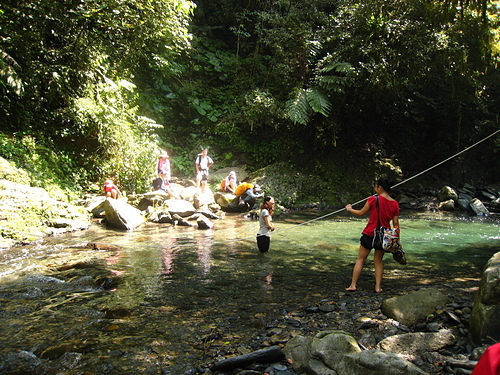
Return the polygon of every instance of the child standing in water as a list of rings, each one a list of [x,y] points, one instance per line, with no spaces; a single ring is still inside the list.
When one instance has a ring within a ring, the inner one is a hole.
[[[257,234],[257,242],[258,248],[261,253],[264,253],[268,251],[270,246],[270,232],[275,230],[274,225],[272,221],[272,216],[274,212],[274,208],[275,204],[274,198],[270,196],[266,196],[264,199],[259,216],[259,222],[260,226],[259,230]]]

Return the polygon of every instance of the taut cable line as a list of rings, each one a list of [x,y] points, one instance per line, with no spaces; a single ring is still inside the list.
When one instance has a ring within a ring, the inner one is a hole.
[[[483,142],[500,132],[500,128],[498,130],[488,136],[468,147],[463,150],[444,160],[425,170],[399,183],[394,185],[393,187],[396,187],[405,183],[421,175],[426,173],[431,170],[452,159],[465,152]]]
[[[420,176],[441,165],[454,158],[476,146],[499,133],[500,129],[496,130],[496,131],[484,138],[470,146],[455,154],[425,170],[417,174],[394,185],[393,188],[401,185]],[[319,220],[338,213],[346,209],[345,207],[340,209],[322,216],[290,227],[275,231],[274,233],[282,232],[287,230]],[[351,205],[354,206],[367,200],[370,197],[367,197]]]

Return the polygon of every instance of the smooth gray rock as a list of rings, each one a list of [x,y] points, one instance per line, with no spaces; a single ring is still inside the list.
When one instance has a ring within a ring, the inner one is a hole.
[[[469,335],[472,341],[477,344],[481,343],[482,339],[490,337],[500,342],[500,252],[496,252],[488,261],[484,269],[481,280],[479,290],[474,300],[471,318],[469,324]]]
[[[378,374],[382,375],[421,374],[425,373],[413,364],[394,353],[388,353],[377,350],[362,351],[355,339],[347,333],[340,331],[325,331],[317,334],[311,338],[296,336],[287,343],[284,349],[287,358],[293,361],[294,370],[301,374],[318,375],[363,375]]]
[[[145,221],[140,211],[127,203],[123,201],[117,200],[112,198],[108,198],[103,204],[104,206],[106,217],[106,222],[109,226],[117,229],[132,230],[142,225]]]
[[[448,298],[443,293],[436,289],[430,288],[428,289],[423,289],[406,295],[393,297],[384,301],[382,305],[382,312],[387,316],[394,319],[403,324],[411,327],[432,313],[436,312],[436,306],[441,306],[446,305]]]
[[[455,344],[456,338],[452,331],[448,329],[444,329],[437,332],[421,332],[401,334],[388,337],[378,343],[376,348],[385,351],[408,355],[415,355],[422,352],[437,351],[441,348]]]

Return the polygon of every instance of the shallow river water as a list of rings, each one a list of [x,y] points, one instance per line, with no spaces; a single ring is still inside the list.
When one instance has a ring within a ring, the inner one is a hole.
[[[236,348],[242,353],[260,348],[267,339],[266,329],[276,321],[324,301],[341,301],[349,282],[358,247],[358,239],[367,219],[338,214],[309,223],[323,213],[314,211],[291,213],[275,218],[277,232],[273,234],[269,254],[258,254],[254,238],[258,222],[233,214],[217,221],[211,231],[151,223],[133,232],[109,230],[96,223],[87,231],[46,238],[34,245],[11,248],[0,252],[0,374],[16,369],[26,373],[73,374],[198,374],[214,358]],[[402,239],[409,263],[403,267],[386,255],[383,291],[395,293],[403,287],[477,280],[486,261],[500,249],[500,221],[498,217],[456,217],[448,214],[403,212],[401,217]],[[359,292],[370,298],[384,298],[373,293],[373,270],[370,260],[358,284]]]

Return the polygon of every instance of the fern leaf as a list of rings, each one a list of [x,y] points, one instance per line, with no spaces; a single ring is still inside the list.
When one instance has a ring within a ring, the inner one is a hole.
[[[312,109],[314,111],[322,114],[326,117],[328,117],[329,112],[331,109],[331,104],[327,97],[319,91],[315,89],[309,89],[307,92],[307,99],[308,103]]]
[[[309,112],[309,107],[306,90],[300,89],[296,93],[295,97],[286,103],[286,111],[287,115],[294,123],[298,123],[304,125],[308,123],[309,117],[308,110]]]
[[[322,76],[318,78],[318,84],[323,88],[337,92],[344,92],[343,87],[345,84],[345,79],[344,77],[334,76]]]
[[[326,73],[331,72],[344,73],[344,74],[348,73],[353,69],[351,64],[346,62],[332,62],[319,70],[320,73]]]

